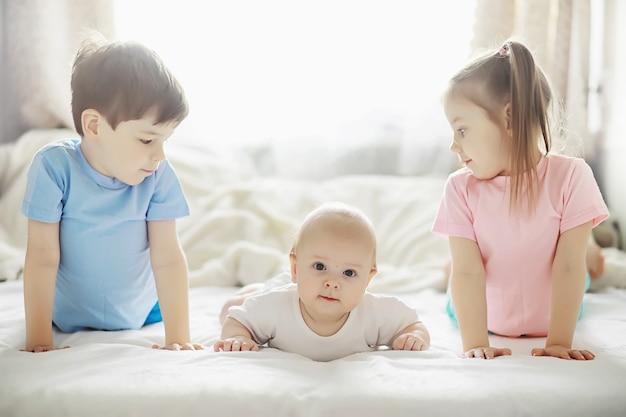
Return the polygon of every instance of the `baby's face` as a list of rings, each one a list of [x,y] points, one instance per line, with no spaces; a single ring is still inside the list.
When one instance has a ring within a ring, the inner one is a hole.
[[[154,124],[154,119],[150,114],[141,119],[121,122],[114,131],[104,119],[99,125],[97,145],[97,152],[93,153],[89,161],[93,168],[102,174],[119,180],[129,185],[135,185],[140,183],[157,169],[161,161],[165,159],[164,146],[165,141],[170,137],[178,123]]]
[[[298,246],[295,259],[295,272],[292,268],[294,281],[297,282],[300,299],[308,314],[321,321],[330,322],[341,319],[359,303],[375,270],[375,258],[374,243],[368,230],[361,227],[337,224],[313,227],[302,237]]]

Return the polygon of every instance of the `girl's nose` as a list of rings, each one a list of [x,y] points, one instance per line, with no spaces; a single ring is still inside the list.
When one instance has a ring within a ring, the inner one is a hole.
[[[458,143],[457,142],[453,140],[450,145],[449,148],[452,152],[456,153],[460,153],[462,151],[462,147],[458,145]]]

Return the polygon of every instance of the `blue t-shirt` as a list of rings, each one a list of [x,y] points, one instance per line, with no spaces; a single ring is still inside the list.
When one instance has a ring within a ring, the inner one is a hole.
[[[134,187],[99,173],[89,165],[80,148],[80,140],[63,140],[43,147],[34,157],[28,172],[28,181],[21,212],[31,219],[49,223],[60,222],[60,262],[57,275],[53,314],[53,321],[63,332],[72,332],[86,328],[107,330],[136,329],[142,326],[157,300],[157,296],[151,265],[146,221],[172,219],[189,215],[189,208],[177,176],[167,161],[163,161],[155,172]]]

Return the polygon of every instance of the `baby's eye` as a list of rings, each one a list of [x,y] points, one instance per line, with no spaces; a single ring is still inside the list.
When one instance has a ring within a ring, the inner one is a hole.
[[[152,141],[151,139],[140,139],[140,142],[143,144],[147,145],[153,142]]]
[[[352,270],[353,269],[348,269],[343,272],[344,275],[350,278],[355,277],[357,275],[356,271]]]
[[[321,271],[326,269],[325,265],[324,264],[320,262],[317,262],[313,264],[314,269]]]
[[[466,130],[465,128],[461,128],[457,129],[457,130],[461,136],[462,137],[464,137]]]

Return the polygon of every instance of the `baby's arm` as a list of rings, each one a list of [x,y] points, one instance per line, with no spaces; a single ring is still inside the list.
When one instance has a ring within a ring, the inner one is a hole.
[[[260,346],[253,340],[252,335],[248,329],[243,324],[231,317],[227,317],[223,325],[220,339],[214,345],[214,351],[258,351]]]
[[[59,229],[59,223],[45,223],[30,219],[28,223],[28,239],[24,270],[24,295],[26,326],[26,343],[25,350],[31,352],[42,352],[56,349],[53,343],[52,328],[52,316],[56,279],[60,258]]]
[[[155,279],[159,302],[165,329],[165,346],[161,347],[156,345],[152,347],[173,350],[191,350],[203,348],[201,344],[192,344],[190,340],[188,288],[188,276],[187,263],[178,238],[175,220],[161,220],[157,221],[148,221],[148,233],[150,245],[150,253],[151,263]]]
[[[408,326],[400,331],[398,335],[393,342],[392,347],[395,350],[415,350],[417,351],[428,350],[430,345],[430,336],[428,331],[422,322],[418,322]]]
[[[575,329],[584,292],[586,270],[585,259],[585,253],[593,223],[589,222],[564,232],[559,238],[552,270],[553,278],[551,308],[551,318],[545,348],[537,348],[532,350],[533,356],[552,356],[566,359],[589,360],[595,357],[591,351],[571,349]]]
[[[450,237],[449,241],[452,257],[451,284],[451,293],[463,345],[464,356],[489,359],[499,356],[512,354],[509,348],[496,348],[490,347],[488,337],[485,271],[480,251],[476,242],[469,239],[457,237]]]

